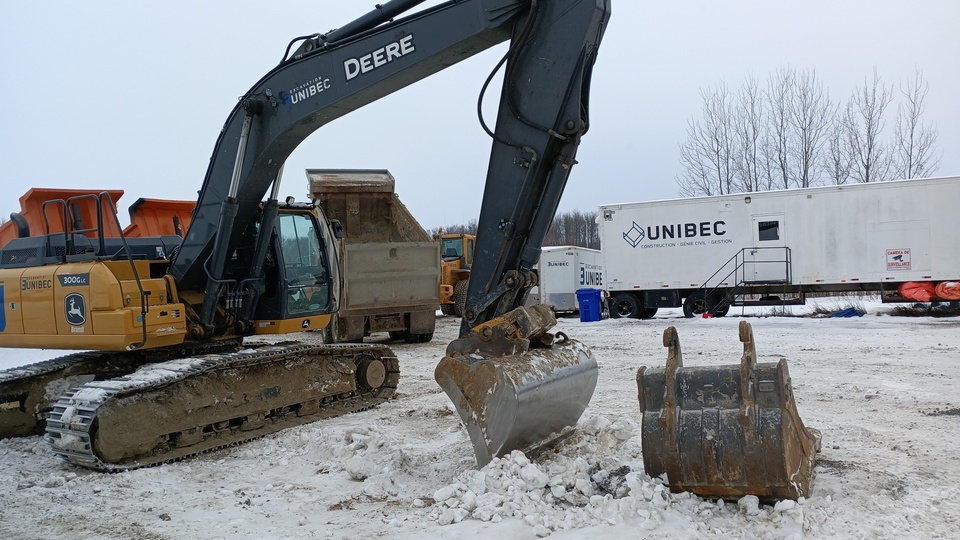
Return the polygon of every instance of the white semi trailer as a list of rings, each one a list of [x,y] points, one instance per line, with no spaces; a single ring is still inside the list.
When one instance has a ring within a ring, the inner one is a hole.
[[[537,303],[550,304],[556,313],[575,313],[579,311],[579,302],[577,296],[577,291],[584,288],[603,289],[603,274],[601,262],[601,254],[599,250],[576,246],[547,246],[542,248],[540,260],[537,265],[539,284],[531,290],[529,303]]]
[[[660,307],[683,307],[686,317],[707,313],[722,317],[731,306],[803,304],[807,293],[838,293],[867,291],[879,294],[884,302],[910,301],[897,292],[903,283],[926,282],[933,284],[960,279],[960,250],[955,236],[960,227],[960,176],[823,187],[599,206],[598,217],[605,285],[613,317],[651,318]]]

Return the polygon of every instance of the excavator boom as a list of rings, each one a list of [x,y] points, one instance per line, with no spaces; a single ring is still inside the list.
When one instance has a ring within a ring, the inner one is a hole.
[[[205,291],[200,324],[212,325],[217,301],[223,294],[221,263],[235,250],[251,212],[280,173],[283,162],[302,140],[326,123],[501,42],[511,41],[503,63],[504,79],[495,129],[484,126],[494,139],[479,221],[480,227],[461,334],[467,340],[473,328],[519,311],[536,279],[534,271],[544,237],[557,208],[581,139],[589,125],[588,102],[590,75],[610,12],[609,0],[471,0],[446,2],[420,12],[392,20],[419,1],[395,0],[338,30],[309,38],[245,94],[231,114],[216,145],[189,230],[169,270],[181,288]],[[513,363],[542,365],[536,376],[518,377],[522,381],[498,407],[515,412],[515,420],[504,422],[505,414],[497,414],[503,437],[488,434],[490,404],[478,394],[465,401],[462,385],[482,381],[485,386],[500,388],[500,368],[486,376],[474,375],[476,357],[505,366],[504,354],[486,352],[504,349],[503,344],[491,344],[468,357],[458,353],[463,348],[452,344],[448,357],[458,362],[441,362],[435,377],[454,402],[473,438],[479,464],[530,440],[520,434],[531,418],[542,418],[551,400],[521,400],[529,388],[537,388],[536,395],[552,395],[558,383],[576,394],[566,396],[566,413],[538,423],[544,432],[564,431],[574,425],[591,398],[596,380],[597,365],[589,351],[570,340],[563,348],[544,334],[548,326],[534,325],[534,334],[505,330],[502,337],[521,343]],[[538,315],[515,313],[510,320],[527,320]],[[454,376],[443,368],[465,362]],[[533,341],[532,350],[522,344]]]

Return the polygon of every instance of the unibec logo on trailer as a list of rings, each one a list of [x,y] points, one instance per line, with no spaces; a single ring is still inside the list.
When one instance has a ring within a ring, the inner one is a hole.
[[[623,233],[624,240],[634,248],[638,247],[645,238],[649,242],[688,238],[702,238],[726,235],[725,222],[719,220],[711,222],[707,221],[670,224],[662,224],[644,227],[632,221],[632,227]]]
[[[64,301],[64,310],[67,322],[72,326],[80,326],[84,324],[86,320],[86,309],[84,295],[77,293],[72,293],[65,296]]]
[[[627,231],[622,234],[625,241],[635,248],[638,246],[640,242],[644,239],[645,235],[643,228],[635,222],[632,222],[632,227]]]
[[[603,285],[602,272],[598,265],[592,265],[580,264],[580,276],[579,285],[602,287]]]

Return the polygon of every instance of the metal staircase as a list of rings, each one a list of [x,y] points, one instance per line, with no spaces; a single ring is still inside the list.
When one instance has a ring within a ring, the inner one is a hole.
[[[703,283],[694,294],[702,296],[712,305],[711,313],[725,314],[730,307],[802,305],[805,301],[804,294],[800,286],[792,284],[792,254],[789,247],[748,247],[740,250],[707,279]]]

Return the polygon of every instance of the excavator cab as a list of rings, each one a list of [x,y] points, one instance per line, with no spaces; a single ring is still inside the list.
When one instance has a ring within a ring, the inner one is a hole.
[[[298,324],[305,330],[315,329],[329,322],[329,315],[336,311],[339,274],[336,252],[331,237],[335,235],[333,227],[328,224],[320,208],[310,204],[284,204],[279,208],[268,250],[264,259],[263,279],[257,286],[259,296],[255,315],[257,333],[273,333],[280,328]],[[249,251],[254,242],[242,242],[232,258],[242,273],[251,266],[241,251]],[[248,227],[256,229],[260,224],[256,221]],[[227,276],[231,272],[228,265]]]

